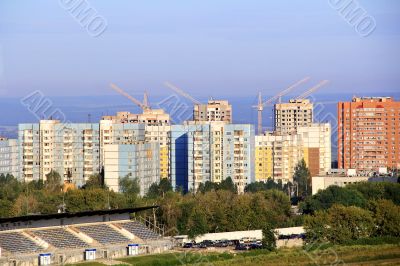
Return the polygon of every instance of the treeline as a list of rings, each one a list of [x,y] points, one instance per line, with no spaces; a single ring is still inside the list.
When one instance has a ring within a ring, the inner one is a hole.
[[[170,234],[187,234],[190,236],[195,236],[210,232],[221,232],[247,230],[253,230],[262,228],[267,224],[271,224],[276,227],[296,226],[299,218],[291,214],[291,207],[289,197],[284,193],[277,190],[270,190],[253,193],[237,194],[228,190],[213,190],[204,193],[190,194],[183,195],[175,192],[169,192],[165,194],[165,197],[160,199],[158,203],[160,207],[157,211],[159,219],[168,229]]]
[[[33,214],[50,214],[60,212],[73,212],[97,210],[112,208],[122,208],[140,206],[142,202],[139,196],[139,186],[136,180],[131,180],[127,178],[121,179],[121,186],[126,193],[119,193],[112,191],[105,187],[100,174],[91,176],[86,185],[80,189],[69,189],[64,192],[61,183],[61,177],[57,172],[53,171],[46,175],[46,181],[19,182],[16,178],[11,175],[0,175],[0,218],[11,217]]]
[[[350,184],[345,187],[331,186],[324,190],[320,191],[316,194],[308,197],[300,204],[300,208],[304,214],[312,214],[319,210],[325,210],[336,204],[340,204],[344,206],[354,206],[362,208],[367,208],[369,201],[384,199],[388,200],[399,206],[400,204],[400,183],[380,182],[362,182],[360,183]]]
[[[250,184],[246,186],[244,194],[238,194],[236,187],[230,178],[218,183],[206,182],[199,187],[197,193],[184,194],[180,191],[174,191],[168,179],[162,179],[159,183],[151,185],[147,194],[141,198],[139,182],[126,177],[120,180],[121,193],[108,190],[101,174],[91,176],[84,187],[77,189],[64,189],[59,173],[52,171],[46,177],[46,181],[20,182],[11,175],[0,175],[0,217],[8,217],[32,214],[45,214],[56,213],[60,211],[67,212],[135,207],[153,205],[160,206],[155,211],[150,210],[137,214],[146,217],[151,217],[153,223],[164,225],[168,235],[185,234],[195,236],[210,232],[219,232],[260,229],[267,227],[273,228],[305,225],[307,232],[307,242],[316,241],[338,243],[374,237],[394,236],[399,237],[399,227],[400,183],[373,183],[363,182],[342,187],[332,186],[311,196],[311,185],[309,181],[309,172],[304,162],[300,162],[296,170],[293,184],[284,184],[270,180]],[[291,214],[291,201],[296,203],[298,199],[301,215]],[[293,192],[293,186],[297,191]]]
[[[360,243],[399,243],[400,239],[400,184],[396,183],[373,183],[361,182],[363,183],[352,184],[345,187],[332,186],[308,198],[301,204],[301,208],[305,216],[304,226],[306,230],[306,242],[310,244],[321,243],[343,244]]]
[[[306,217],[304,226],[306,231],[306,237],[307,243],[323,243],[344,244],[366,239],[387,237],[392,238],[397,238],[397,244],[400,239],[400,207],[389,200],[379,200],[369,202],[367,208],[362,208],[354,206],[346,206],[335,204],[328,209],[318,211],[313,214]]]
[[[139,215],[153,218],[156,214],[156,223],[165,225],[168,234],[186,234],[193,236],[210,232],[218,232],[259,229],[268,223],[277,227],[298,225],[301,217],[291,215],[291,206],[289,197],[283,191],[283,186],[279,185],[262,189],[258,186],[255,192],[247,192],[241,195],[237,194],[236,187],[230,177],[219,184],[208,182],[201,186],[197,194],[189,193],[184,195],[179,191],[173,191],[171,184],[167,179],[163,179],[157,184],[153,184],[144,198],[139,196],[139,186],[136,179],[122,178],[120,182],[121,193],[110,191],[104,184],[100,175],[95,175],[91,177],[83,188],[77,189],[62,190],[60,174],[53,171],[46,176],[47,182],[35,181],[28,183],[20,183],[12,175],[0,176],[0,217],[20,216],[30,214],[49,214],[61,211],[70,212],[76,212],[80,211],[134,207],[149,205],[159,205],[155,213],[150,210]],[[251,186],[245,189],[251,191]]]

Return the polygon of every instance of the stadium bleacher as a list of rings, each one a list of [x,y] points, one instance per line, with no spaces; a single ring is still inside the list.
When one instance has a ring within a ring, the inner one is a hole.
[[[53,229],[48,229],[38,230],[32,231],[33,234],[39,237],[44,240],[44,241],[57,248],[67,249],[84,247],[88,247],[88,244],[83,241],[74,235],[63,228],[51,228]]]
[[[55,264],[78,263],[85,260],[113,258],[119,258],[144,254],[162,253],[173,248],[173,241],[168,237],[162,237],[146,227],[142,222],[130,220],[131,214],[154,208],[154,206],[134,208],[88,211],[73,213],[37,214],[15,217],[0,218],[0,265],[23,265],[27,266]]]
[[[12,253],[30,253],[34,252],[41,251],[44,249],[38,245],[30,239],[19,232],[3,232],[5,233],[0,233],[0,246],[3,250],[8,251]]]
[[[118,223],[115,225],[118,225],[138,237],[144,240],[151,240],[160,238],[160,236],[156,233],[149,229],[143,224],[137,221],[131,221],[129,222]]]
[[[130,239],[129,239],[118,232],[117,231],[106,224],[97,224],[93,225],[89,225],[81,226],[74,227],[95,240],[100,243],[104,245],[112,244],[125,243],[130,241]]]

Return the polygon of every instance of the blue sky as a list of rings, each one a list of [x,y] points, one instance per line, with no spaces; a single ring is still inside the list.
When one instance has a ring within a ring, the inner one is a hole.
[[[195,96],[254,95],[260,90],[265,94],[273,94],[307,75],[313,78],[306,86],[299,88],[300,92],[325,78],[332,82],[319,93],[349,92],[366,95],[380,91],[397,91],[400,83],[400,1],[393,0],[357,1],[376,22],[376,30],[367,37],[360,36],[330,4],[328,0],[284,0],[270,1],[260,0],[238,1],[232,0],[170,1],[160,0],[132,1],[86,0],[107,21],[108,27],[101,36],[94,38],[55,0],[18,1],[14,0],[1,0],[0,5],[0,97],[20,97],[38,89],[50,96],[114,95],[107,84],[114,82],[134,95],[146,89],[153,95],[164,95],[170,92],[161,83],[169,80]]]

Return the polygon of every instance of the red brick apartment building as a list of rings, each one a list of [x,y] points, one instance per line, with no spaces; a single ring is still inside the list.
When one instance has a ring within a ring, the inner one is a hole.
[[[338,102],[338,168],[353,169],[366,173],[378,170],[379,167],[385,167],[393,169],[400,168],[400,102],[396,101],[390,97],[354,97],[351,102]]]

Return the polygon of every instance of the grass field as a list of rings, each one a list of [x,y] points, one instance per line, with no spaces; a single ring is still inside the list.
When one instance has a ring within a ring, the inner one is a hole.
[[[172,253],[134,257],[119,259],[120,265],[151,266],[196,265],[234,266],[267,265],[342,265],[345,263],[347,265],[400,265],[400,242],[399,245],[354,246],[333,246],[322,250],[318,249],[308,253],[302,249],[283,249],[276,252],[266,252],[262,250],[258,250],[238,253],[208,253],[192,252]],[[100,266],[100,263],[84,263],[80,266]]]

